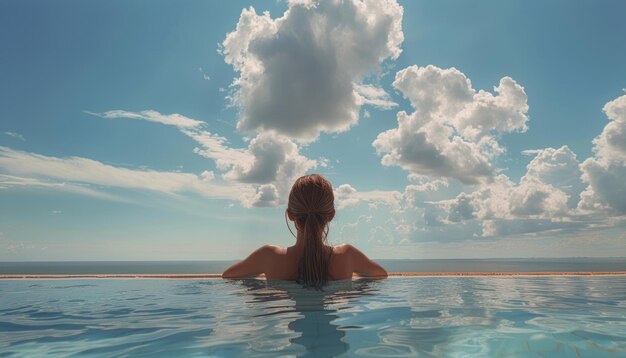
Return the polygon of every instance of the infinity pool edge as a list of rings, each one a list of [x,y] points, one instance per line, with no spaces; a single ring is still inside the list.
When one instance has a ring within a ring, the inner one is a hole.
[[[471,276],[619,276],[626,275],[626,271],[581,271],[577,272],[571,271],[560,272],[546,271],[540,272],[395,272],[389,273],[389,277],[448,277]],[[192,279],[215,278],[221,278],[221,274],[30,274],[26,275],[16,274],[0,275],[0,279],[63,279],[86,278],[104,278],[108,279],[117,278],[137,278],[176,279]],[[264,276],[259,276],[256,278],[264,278]],[[359,278],[356,274],[354,277]]]

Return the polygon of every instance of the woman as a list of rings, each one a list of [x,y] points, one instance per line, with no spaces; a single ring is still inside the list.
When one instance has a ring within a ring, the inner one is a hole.
[[[264,274],[269,279],[294,280],[307,286],[319,288],[328,280],[338,280],[351,278],[353,273],[368,277],[387,277],[387,272],[378,264],[371,260],[359,250],[348,244],[333,247],[327,245],[328,224],[335,216],[333,189],[329,181],[320,175],[314,174],[298,178],[292,187],[285,217],[294,222],[297,232],[295,245],[285,248],[272,245],[265,245],[253,252],[249,257],[227,269],[222,275],[223,278],[242,278]]]

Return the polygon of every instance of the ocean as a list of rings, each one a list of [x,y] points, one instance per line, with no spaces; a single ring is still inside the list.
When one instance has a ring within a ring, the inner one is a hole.
[[[385,259],[377,260],[388,272],[534,272],[547,271],[564,272],[587,271],[626,271],[626,258],[521,258],[517,259],[441,259],[397,260]],[[218,274],[237,261],[231,260],[222,261],[78,261],[34,262],[0,262],[0,274],[133,274]]]

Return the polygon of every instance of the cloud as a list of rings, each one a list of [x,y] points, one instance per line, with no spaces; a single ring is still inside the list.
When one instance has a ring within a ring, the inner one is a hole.
[[[355,223],[341,228],[341,237],[352,240],[356,237],[369,238],[369,243],[374,245],[391,244],[395,242],[394,237],[399,237],[398,242],[406,242],[418,231],[422,240],[427,232],[423,225],[431,218],[425,217],[434,211],[429,208],[438,209],[438,207],[424,202],[423,196],[428,191],[418,185],[408,185],[403,192],[395,191],[374,190],[361,192],[357,190],[349,184],[343,184],[334,189],[336,208],[345,209],[363,204],[367,204],[370,220],[363,222],[360,217],[358,230]]]
[[[384,242],[395,242],[387,236],[397,237],[399,241],[405,243],[415,239],[422,241],[449,239],[445,236],[451,231],[442,232],[442,217],[445,213],[438,204],[426,200],[438,187],[447,186],[447,182],[438,180],[428,182],[424,177],[410,179],[419,184],[410,184],[405,187],[404,191],[376,190],[361,192],[357,190],[349,184],[342,184],[335,189],[335,202],[338,209],[349,209],[366,203],[370,214],[375,218],[371,225],[378,227],[372,229],[370,237],[372,243],[378,242],[382,239],[372,233],[384,234]],[[368,236],[364,232],[362,228],[361,234]]]
[[[259,134],[249,142],[248,148],[243,150],[237,149],[220,148],[212,143],[213,139],[198,141],[208,146],[195,152],[209,158],[216,159],[217,166],[224,173],[222,178],[232,181],[256,185],[256,194],[251,198],[245,200],[246,206],[277,206],[285,202],[292,184],[297,178],[303,175],[308,171],[317,167],[318,163],[300,154],[298,146],[286,137],[269,132]]]
[[[245,149],[233,148],[228,146],[228,140],[224,137],[205,131],[182,130],[183,133],[198,143],[201,146],[193,149],[194,153],[214,160],[218,169],[224,171],[231,167],[236,163],[248,163],[254,160],[249,153],[246,153]]]
[[[521,153],[534,156],[517,184],[503,174],[495,175],[491,181],[482,181],[471,193],[461,192],[454,199],[424,202],[435,206],[423,214],[425,224],[435,226],[439,224],[449,227],[465,223],[477,222],[482,224],[482,236],[533,235],[539,232],[567,232],[571,230],[590,230],[594,228],[622,225],[621,219],[626,213],[626,183],[623,179],[626,174],[626,100],[626,94],[606,104],[603,109],[609,119],[609,123],[593,141],[595,154],[580,164],[575,154],[567,147],[526,150]],[[403,194],[398,214],[411,209],[411,204],[409,185]],[[419,220],[414,218],[413,222],[405,220],[405,231],[411,233],[410,227]],[[408,178],[415,180],[425,180],[420,176],[412,174]],[[429,112],[441,104],[425,106]],[[456,90],[457,97],[461,98],[462,91]],[[514,125],[505,130],[513,129],[519,125]],[[404,229],[399,225],[398,230]]]
[[[624,178],[626,178],[626,167],[614,164],[610,164],[590,158],[585,161],[581,166],[583,173],[583,180],[588,186],[581,196],[580,208],[585,211],[609,213],[615,215],[626,215],[626,183]]]
[[[13,242],[6,245],[5,244],[5,249],[10,253],[15,253],[28,250],[46,250],[48,246],[43,246],[30,244],[26,244],[21,242]]]
[[[385,92],[382,88],[371,85],[361,85],[355,84],[355,89],[361,99],[361,103],[368,104],[381,109],[390,109],[399,105],[393,101],[387,92]],[[364,118],[366,115],[364,112]]]
[[[581,174],[576,156],[566,145],[558,149],[550,148],[524,152],[535,155],[527,167],[526,173],[517,184],[504,175],[497,175],[492,182],[481,184],[474,192],[468,193],[462,192],[455,199],[436,202],[447,214],[443,223],[456,223],[476,219],[483,221],[483,236],[493,236],[499,234],[533,232],[537,230],[545,230],[571,226],[577,214],[575,210],[579,202],[583,184],[580,178]]]
[[[397,113],[398,127],[379,134],[373,143],[378,154],[382,156],[381,163],[386,166],[398,165],[412,174],[440,178],[455,178],[466,184],[476,184],[491,180],[495,174],[491,160],[505,151],[499,144],[498,137],[504,133],[527,131],[527,97],[522,87],[509,77],[502,78],[498,86],[494,87],[495,95],[482,90],[477,91],[472,88],[470,80],[461,72],[455,68],[443,69],[430,65],[425,67],[412,66],[399,71],[396,75],[393,86],[409,99],[415,111],[409,115],[404,111]]]
[[[320,167],[325,168],[333,168],[333,166],[331,163],[330,159],[329,159],[325,157],[321,157],[318,159],[318,163]]]
[[[257,187],[254,194],[244,198],[242,202],[244,207],[273,207],[277,206],[282,203],[281,201],[281,197],[278,190],[275,185],[271,184],[264,184]]]
[[[407,185],[406,190],[413,192],[419,192],[436,191],[443,187],[448,187],[449,183],[447,179],[435,179],[431,180],[426,176],[417,175],[413,174],[409,174],[408,179],[416,184],[411,184]]]
[[[334,189],[335,204],[339,210],[346,207],[358,205],[362,201],[356,189],[354,189],[351,185],[347,184],[342,184]]]
[[[497,175],[490,183],[483,183],[470,193],[462,192],[453,199],[433,201],[429,198],[443,195],[436,190],[448,183],[444,181],[429,181],[424,177],[410,177],[415,184],[408,184],[403,191],[375,191],[380,200],[367,200],[370,192],[361,193],[349,184],[340,185],[335,191],[337,208],[345,209],[367,203],[369,208],[369,215],[377,219],[361,225],[368,228],[378,227],[377,232],[393,233],[397,243],[422,242],[440,242],[472,240],[479,236],[486,237],[520,235],[534,235],[540,232],[568,232],[592,227],[597,222],[590,218],[580,216],[576,209],[578,198],[570,203],[568,193],[580,192],[581,182],[573,179],[580,175],[575,155],[567,146],[556,149],[550,148],[535,151],[527,172],[517,184],[504,175]],[[359,235],[367,238],[366,228],[360,228]]]
[[[370,228],[372,219],[372,215],[360,215],[355,222],[348,223],[344,224],[340,227],[338,235],[342,242],[349,243],[361,243],[366,240],[370,240]]]
[[[201,73],[204,80],[209,81],[211,79],[210,76],[206,75],[203,69],[201,68],[203,67],[199,67],[198,69],[200,73]]]
[[[79,157],[60,158],[19,151],[4,147],[0,147],[0,170],[16,175],[22,176],[26,175],[30,178],[13,177],[4,175],[4,180],[0,185],[31,185],[42,186],[47,180],[50,187],[57,186],[63,187],[65,182],[69,182],[74,189],[80,184],[88,184],[100,186],[153,191],[167,194],[190,193],[198,194],[208,198],[237,200],[246,195],[250,189],[244,186],[228,184],[217,184],[210,181],[203,180],[203,176],[199,176],[191,173],[167,172],[151,170],[140,170],[116,167],[93,160]]]
[[[6,131],[4,134],[13,138],[20,139],[18,140],[24,141],[26,141],[25,140],[24,136],[18,133],[14,132]]]
[[[395,191],[390,191],[376,190],[361,192],[358,191],[349,184],[342,184],[334,189],[335,202],[337,209],[342,209],[348,207],[357,205],[363,202],[366,202],[375,205],[379,204],[394,205],[399,199],[402,193]]]
[[[252,195],[246,195],[242,200],[242,204],[247,207],[258,206],[276,206],[284,203],[294,180],[308,171],[317,167],[317,161],[307,158],[299,153],[299,148],[291,139],[273,132],[263,132],[250,140],[247,148],[233,148],[229,146],[226,138],[202,129],[204,122],[189,118],[178,114],[166,115],[153,110],[134,112],[116,110],[106,112],[102,115],[89,112],[88,113],[107,118],[126,118],[147,120],[160,123],[177,127],[184,134],[197,142],[200,146],[194,149],[194,153],[213,160],[216,166],[222,173],[222,179],[232,182],[251,184]],[[206,181],[206,175],[201,178]]]
[[[626,215],[626,166],[626,94],[606,104],[603,109],[610,121],[593,141],[594,156],[587,159],[580,166],[583,173],[582,180],[588,185],[581,195],[580,210],[617,215]]]
[[[199,155],[215,160],[217,168],[223,173],[222,177],[227,180],[254,185],[257,193],[253,196],[257,201],[249,198],[245,200],[246,206],[276,206],[285,202],[293,181],[318,166],[317,161],[308,158],[300,154],[298,146],[286,137],[270,132],[262,133],[251,139],[247,148],[243,149],[228,148],[225,144],[226,139],[207,132],[200,132],[186,131],[184,132],[203,146],[194,150]],[[275,195],[271,200],[268,199],[270,194]]]
[[[251,161],[232,163],[232,168],[225,174],[225,178],[242,182],[255,183],[267,183],[284,180],[290,181],[296,177],[317,166],[316,161],[308,159],[300,154],[297,145],[290,140],[284,137],[269,133],[262,133],[251,140],[246,152],[250,154]]]
[[[482,220],[493,219],[542,218],[565,216],[568,210],[567,205],[567,195],[561,190],[543,182],[531,180],[523,180],[517,185],[504,175],[498,175],[493,182],[483,185],[473,192],[469,194],[462,192],[454,199],[437,202],[444,207],[448,213],[448,221],[455,222],[477,218]]]
[[[133,119],[138,119],[174,126],[182,129],[185,128],[198,128],[204,125],[204,122],[189,118],[176,113],[167,115],[165,115],[153,110],[147,110],[139,112],[133,112],[121,110],[112,110],[103,113],[99,113],[87,111],[83,111],[86,113],[103,118],[110,119],[124,118]]]
[[[215,175],[213,171],[208,171],[204,170],[200,175],[200,176],[203,181],[212,181],[215,177]]]
[[[571,232],[572,230],[579,231],[584,229],[589,225],[585,222],[565,221],[556,221],[548,219],[518,219],[514,220],[485,220],[482,224],[482,237],[490,237],[520,235],[528,235],[533,236],[541,233],[544,235],[548,234],[553,235],[557,233]]]
[[[594,148],[594,152],[597,158],[606,162],[614,163],[622,165],[626,165],[626,95],[623,95],[605,104],[603,110],[609,119],[609,123],[604,128],[601,134],[593,140]]]
[[[469,220],[473,219],[477,217],[477,206],[474,202],[474,196],[461,192],[453,201],[448,201],[440,202],[447,210],[448,214],[447,221],[450,222],[459,222],[465,220]]]
[[[585,160],[580,167],[583,173],[582,178],[587,187],[581,195],[580,209],[586,211],[622,215],[626,215],[626,164],[626,94],[607,103],[603,109],[610,121],[593,141],[594,156]]]
[[[365,76],[379,71],[381,63],[388,59],[396,59],[400,54],[403,40],[402,25],[403,8],[394,1],[365,1],[348,0],[315,2],[303,1],[289,2],[289,8],[280,18],[272,19],[267,11],[260,15],[251,7],[242,11],[235,30],[227,35],[220,49],[226,63],[230,64],[239,74],[232,85],[235,91],[230,98],[233,104],[241,109],[237,127],[242,132],[259,132],[272,131],[304,142],[315,140],[321,131],[340,132],[348,129],[358,121],[360,106],[367,103],[384,108],[390,108],[393,104],[381,89],[362,83]]]
[[[567,206],[568,196],[561,190],[551,185],[538,181],[524,180],[518,185],[512,187],[508,203],[511,216],[548,217],[561,217],[566,215],[568,210]]]
[[[202,148],[196,148],[194,152],[202,156],[215,160],[217,167],[221,170],[226,170],[234,165],[238,163],[249,163],[254,161],[254,157],[243,149],[231,148],[228,145],[228,140],[224,137],[201,129],[205,124],[205,122],[183,116],[179,114],[162,114],[157,111],[151,110],[145,110],[140,112],[136,112],[121,110],[113,110],[102,113],[84,112],[103,118],[121,118],[147,120],[147,121],[159,123],[176,127],[184,134],[200,144]]]
[[[0,190],[12,188],[36,188],[61,191],[88,196],[99,199],[111,201],[130,203],[131,201],[125,198],[118,196],[109,194],[92,188],[84,184],[76,183],[59,182],[52,180],[46,180],[1,174],[0,175]]]
[[[579,168],[580,163],[578,161],[575,153],[570,150],[568,146],[563,146],[557,149],[549,148],[533,151],[534,157],[528,165],[526,174],[521,181],[536,181],[544,183],[560,189],[569,197],[567,204],[568,208],[572,209],[576,207],[580,199],[580,194],[584,189],[584,185],[581,179],[582,173]],[[531,155],[531,151],[523,151],[524,154]]]

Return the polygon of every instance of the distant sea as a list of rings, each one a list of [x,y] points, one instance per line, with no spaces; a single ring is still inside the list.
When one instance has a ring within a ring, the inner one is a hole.
[[[390,272],[521,272],[556,271],[561,272],[584,271],[626,271],[626,258],[522,258],[520,259],[434,259],[412,260],[375,260]],[[189,274],[220,273],[236,261],[66,261],[60,262],[0,262],[0,274]]]

